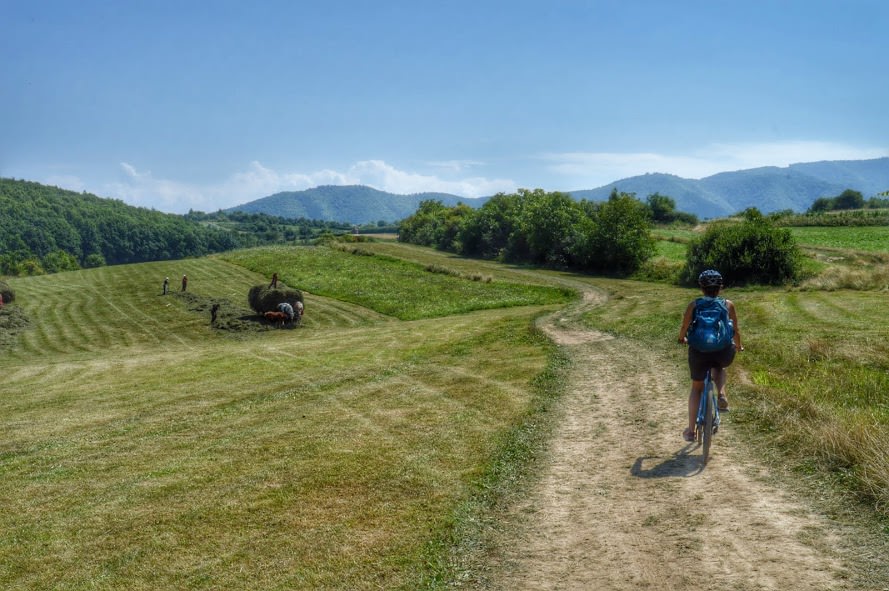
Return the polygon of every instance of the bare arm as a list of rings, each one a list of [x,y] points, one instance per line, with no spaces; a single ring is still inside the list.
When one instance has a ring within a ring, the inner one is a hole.
[[[736,310],[734,304],[730,300],[726,300],[728,310],[730,319],[732,321],[734,329],[734,333],[733,340],[737,351],[743,351],[742,343]]]
[[[680,329],[678,339],[678,343],[686,343],[687,341],[686,337],[689,326],[691,323],[695,306],[695,302],[693,301],[689,303],[686,309]]]

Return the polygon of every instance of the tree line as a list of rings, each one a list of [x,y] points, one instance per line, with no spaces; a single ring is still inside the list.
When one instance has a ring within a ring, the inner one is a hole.
[[[632,194],[613,191],[605,202],[578,201],[565,193],[523,189],[514,194],[497,194],[476,210],[461,204],[449,208],[436,200],[423,201],[415,214],[400,222],[399,241],[433,247],[467,256],[494,259],[504,262],[532,264],[579,271],[628,276],[639,271],[655,254],[655,241],[650,230],[654,223],[697,223],[695,216],[676,211],[674,199],[655,193],[642,202]],[[777,284],[794,281],[800,273],[800,253],[788,229],[776,227],[756,209],[749,209],[738,219],[711,224],[703,234],[689,243],[684,268],[677,278],[680,283],[694,284],[700,271],[706,268],[718,268],[734,284],[756,283]]]
[[[399,241],[429,246],[459,254],[516,263],[528,263],[562,268],[630,275],[655,253],[655,248],[650,226],[655,217],[654,204],[661,219],[675,215],[675,202],[670,198],[654,194],[647,203],[640,202],[634,195],[613,190],[607,202],[577,201],[567,193],[520,189],[516,194],[497,194],[475,210],[461,203],[450,208],[435,200],[423,201],[415,214],[400,222]]]
[[[889,192],[883,193],[865,200],[861,192],[851,189],[847,189],[839,195],[834,197],[824,197],[816,199],[810,207],[807,213],[814,214],[832,211],[867,209],[882,209],[889,208]]]

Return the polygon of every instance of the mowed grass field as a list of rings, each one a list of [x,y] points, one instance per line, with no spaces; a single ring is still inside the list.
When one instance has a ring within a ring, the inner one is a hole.
[[[0,589],[440,589],[455,578],[461,553],[471,548],[473,527],[529,460],[529,439],[559,392],[559,354],[533,328],[534,317],[565,304],[571,288],[589,284],[608,293],[610,299],[585,318],[591,327],[625,336],[632,345],[663,350],[665,362],[685,366],[685,349],[674,343],[683,309],[697,291],[651,282],[586,277],[461,258],[415,246],[383,242],[346,246],[346,250],[277,248],[248,250],[211,258],[115,267],[9,280],[17,294],[16,306],[30,319],[30,326],[0,348]],[[746,348],[730,370],[731,426],[772,447],[803,476],[825,476],[884,514],[889,502],[889,325],[884,288],[822,290],[812,287],[729,290],[726,295],[737,304]],[[306,315],[301,328],[276,330],[257,322],[245,301],[249,287],[267,282],[273,271],[289,286],[305,289]],[[189,295],[160,295],[164,275],[177,290],[182,273],[189,274]],[[210,327],[209,302],[222,303],[218,328]],[[681,415],[687,390],[676,393],[677,417]],[[870,264],[865,251],[856,251],[861,271]]]
[[[1,349],[0,433],[0,589],[435,589],[453,575],[451,557],[472,514],[520,462],[514,459],[531,421],[557,392],[553,348],[533,330],[533,317],[565,303],[570,292],[528,283],[511,285],[492,268],[489,283],[424,270],[424,266],[324,249],[262,249],[231,255],[249,267],[214,258],[113,267],[9,280],[17,295],[15,306],[31,324]],[[267,282],[273,267],[291,287],[308,287],[303,327],[275,331],[255,320],[245,301],[249,287]],[[210,326],[208,303],[222,302],[219,329]],[[173,295],[160,295],[163,277],[170,276]],[[471,294],[474,304],[453,303],[454,294]],[[188,274],[188,296],[177,293],[182,274]],[[380,302],[362,300],[365,286]],[[363,274],[376,268],[371,285]],[[295,272],[311,272],[311,282]]]

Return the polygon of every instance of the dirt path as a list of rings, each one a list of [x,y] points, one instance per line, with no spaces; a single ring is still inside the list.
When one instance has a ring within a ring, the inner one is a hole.
[[[586,306],[596,305],[601,296],[589,290],[582,302],[542,321],[542,328],[567,350],[573,361],[569,389],[561,403],[559,421],[543,474],[526,499],[509,515],[504,537],[497,542],[486,588],[509,590],[631,590],[644,589],[819,590],[852,588],[844,580],[837,539],[828,521],[766,481],[764,468],[745,455],[739,441],[733,446],[730,415],[715,442],[708,465],[700,464],[700,449],[681,440],[684,417],[684,393],[688,383],[684,369],[657,352],[579,327],[576,319]]]

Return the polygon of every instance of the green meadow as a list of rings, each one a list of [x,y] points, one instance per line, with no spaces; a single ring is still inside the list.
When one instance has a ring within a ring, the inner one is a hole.
[[[459,576],[460,555],[473,549],[479,523],[493,506],[516,490],[545,437],[548,411],[561,392],[563,357],[535,328],[535,318],[566,305],[578,286],[593,285],[610,297],[584,319],[590,327],[621,335],[638,346],[663,348],[670,363],[684,365],[684,349],[674,344],[681,313],[696,291],[662,283],[585,277],[462,258],[415,246],[378,242],[337,247],[269,247],[179,261],[119,266],[8,280],[18,297],[0,313],[4,333],[0,346],[0,431],[0,589],[445,589]],[[880,515],[889,502],[889,324],[885,289],[806,288],[743,289],[726,293],[737,305],[746,348],[732,368],[733,426],[778,453],[794,470],[829,480]],[[278,330],[260,321],[246,304],[249,287],[269,282],[272,272],[306,296],[303,326]],[[209,306],[220,303],[218,324],[210,325]],[[170,276],[173,293],[161,295],[163,277]],[[189,275],[188,292],[178,291],[181,275]]]
[[[534,411],[553,395],[554,379],[546,379],[555,352],[532,328],[533,317],[566,301],[568,290],[506,282],[494,275],[487,283],[424,270],[422,265],[314,248],[251,250],[228,257],[247,266],[212,258],[113,267],[10,280],[18,299],[2,313],[26,316],[29,324],[2,348],[3,395],[0,399],[0,589],[351,589],[432,587],[448,575],[447,555],[455,543],[455,521],[482,501],[495,480],[493,470],[517,450],[515,442]],[[300,328],[274,330],[255,319],[245,300],[249,287],[269,281],[264,264],[274,265],[285,284],[306,288],[306,316]],[[216,328],[210,325],[208,302],[222,303]],[[169,275],[175,291],[164,297],[160,284]],[[177,292],[182,273],[189,275],[188,293]],[[365,287],[380,301],[366,298]]]

